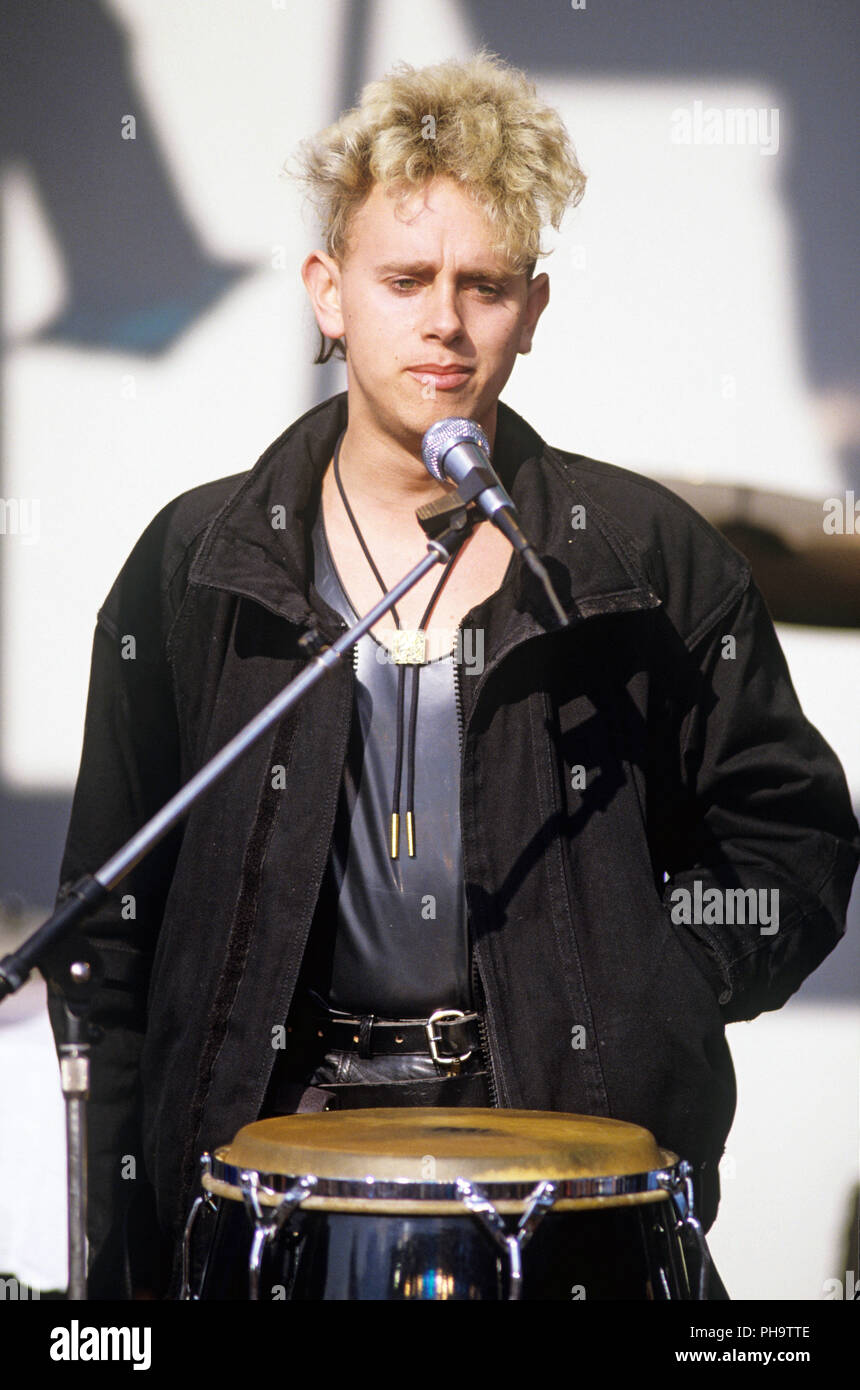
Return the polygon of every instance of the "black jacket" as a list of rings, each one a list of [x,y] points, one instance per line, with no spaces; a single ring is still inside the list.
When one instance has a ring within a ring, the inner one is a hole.
[[[703,1167],[706,1226],[717,1212],[716,1169],[735,1110],[735,1083],[723,1025],[780,1007],[838,941],[858,856],[857,829],[839,761],[800,710],[773,627],[743,558],[683,501],[645,477],[549,447],[512,411],[500,404],[494,462],[572,620],[558,632],[531,575],[513,560],[501,588],[463,622],[484,631],[484,670],[460,673],[463,853],[474,957],[485,998],[492,1071],[501,1106],[608,1115],[647,1126],[662,1144]],[[168,1241],[182,1225],[201,1152],[228,1141],[258,1114],[274,1060],[273,1031],[287,1016],[328,854],[350,723],[354,676],[347,661],[225,775],[151,859],[137,868],[90,923],[108,972],[95,1015],[106,1035],[95,1054],[91,1122],[91,1247],[111,1251],[130,1195],[151,1181]],[[269,448],[251,472],[194,488],[165,507],[144,532],[98,615],[83,755],[61,876],[65,882],[97,867],[306,663],[299,641],[313,621],[331,641],[343,624],[308,584],[310,507],[346,416],[345,395],[309,411]],[[778,889],[779,927],[673,922],[670,894],[711,888]]]

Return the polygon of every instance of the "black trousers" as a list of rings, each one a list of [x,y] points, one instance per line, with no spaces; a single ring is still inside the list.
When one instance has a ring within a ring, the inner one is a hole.
[[[457,1075],[426,1055],[411,1054],[363,1058],[353,1051],[321,1050],[313,1046],[275,1067],[260,1117],[294,1112],[298,1109],[339,1109],[382,1108],[392,1106],[473,1106],[482,1108],[491,1106],[488,1074],[481,1058],[476,1053],[461,1064]],[[308,1098],[307,1090],[321,1093]]]

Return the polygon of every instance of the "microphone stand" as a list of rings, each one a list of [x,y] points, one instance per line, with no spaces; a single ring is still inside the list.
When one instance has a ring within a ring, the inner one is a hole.
[[[174,796],[95,873],[85,875],[70,886],[53,914],[14,952],[0,960],[0,1002],[23,985],[34,967],[44,963],[64,1004],[66,1038],[59,1048],[61,1080],[66,1106],[68,1162],[69,1301],[87,1299],[87,1187],[86,1102],[89,1097],[90,1042],[92,1037],[87,1018],[103,970],[97,952],[74,931],[77,923],[90,914],[188,811],[195,801],[277,720],[284,716],[429,570],[454,558],[483,515],[456,491],[417,510],[417,517],[428,538],[426,556],[358,622],[328,647],[317,633],[307,634],[302,643],[313,659],[308,666],[234,736]]]

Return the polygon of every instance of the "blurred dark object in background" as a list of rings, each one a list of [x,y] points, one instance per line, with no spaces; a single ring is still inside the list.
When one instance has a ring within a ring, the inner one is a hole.
[[[824,502],[737,485],[701,483],[664,477],[658,480],[684,499],[717,528],[748,560],[774,621],[809,626],[860,628],[860,518],[856,516],[854,495],[851,491]]]

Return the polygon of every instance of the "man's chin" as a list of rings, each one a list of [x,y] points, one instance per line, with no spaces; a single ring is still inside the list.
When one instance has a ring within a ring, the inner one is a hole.
[[[420,458],[423,439],[428,429],[439,420],[454,418],[464,418],[477,421],[489,434],[495,419],[495,401],[488,407],[483,399],[478,401],[472,391],[440,392],[422,395],[419,387],[415,394],[393,391],[388,400],[371,409],[371,413],[386,434],[395,439],[412,454]]]
[[[410,413],[410,422],[414,430],[422,439],[427,430],[437,421],[452,418],[463,418],[473,420],[480,424],[492,413],[483,402],[479,404],[471,393],[461,392],[440,393],[434,396],[421,399]]]

